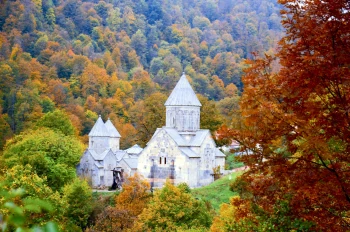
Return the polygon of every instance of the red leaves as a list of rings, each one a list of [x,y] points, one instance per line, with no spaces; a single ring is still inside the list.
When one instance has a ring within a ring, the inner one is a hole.
[[[280,1],[287,9],[282,11],[283,19],[282,23],[286,29],[286,35],[280,42],[281,49],[277,55],[283,68],[277,73],[273,73],[271,68],[274,58],[267,56],[263,59],[248,62],[249,66],[243,79],[245,88],[241,104],[245,127],[237,131],[224,128],[218,133],[238,140],[246,147],[254,151],[254,155],[240,158],[252,168],[243,178],[249,185],[248,189],[253,195],[254,202],[266,210],[271,212],[271,208],[279,199],[288,199],[294,217],[307,219],[316,223],[318,229],[323,230],[341,231],[350,226],[347,213],[350,209],[350,170],[349,166],[350,142],[350,87],[349,83],[350,75],[350,7],[347,1],[340,0],[330,1]]]

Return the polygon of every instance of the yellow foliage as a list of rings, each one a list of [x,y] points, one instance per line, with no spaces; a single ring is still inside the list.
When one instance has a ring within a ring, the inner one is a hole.
[[[210,229],[213,232],[221,232],[232,231],[232,229],[233,225],[237,223],[239,220],[247,216],[249,206],[246,205],[244,201],[243,202],[239,196],[235,196],[230,199],[230,204],[222,204],[220,210],[219,215],[214,218],[213,223]]]
[[[121,193],[115,198],[116,204],[116,208],[120,210],[128,210],[131,215],[136,216],[140,214],[145,207],[148,202],[150,195],[149,191],[150,187],[149,183],[138,174],[136,173],[133,175],[135,176],[127,177],[123,185],[123,189]]]
[[[14,61],[15,60],[16,60],[18,55],[22,52],[22,50],[20,46],[21,45],[16,44],[16,45],[12,47],[11,55],[10,56],[10,60]]]
[[[193,198],[191,194],[185,192],[184,190],[173,185],[167,179],[165,186],[160,190],[155,191],[154,196],[146,209],[139,215],[138,220],[135,224],[133,231],[181,231],[193,228],[202,228],[209,227],[211,222],[211,216],[207,209],[201,202]]]

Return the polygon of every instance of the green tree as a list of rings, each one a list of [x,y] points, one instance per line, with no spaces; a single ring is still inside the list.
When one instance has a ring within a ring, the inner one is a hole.
[[[228,126],[233,126],[230,124],[235,123],[237,123],[240,119],[239,103],[239,99],[241,99],[237,96],[233,97],[226,97],[218,102],[216,102],[217,109],[218,109],[224,120],[224,124]]]
[[[119,8],[114,8],[108,12],[109,17],[107,19],[108,24],[111,29],[115,31],[118,31],[122,23],[121,13]]]
[[[173,185],[168,180],[163,188],[155,192],[153,197],[148,206],[139,216],[139,218],[134,228],[135,231],[175,231],[192,229],[209,228],[212,219],[210,214],[204,203],[198,200],[194,199],[192,195],[188,193],[185,188],[179,188]]]
[[[3,155],[5,165],[9,168],[13,167],[16,165],[23,165],[30,164],[35,172],[41,177],[47,177],[48,185],[54,190],[60,190],[65,184],[74,179],[76,175],[75,171],[75,167],[79,161],[81,155],[83,151],[83,145],[74,136],[66,136],[62,133],[54,131],[48,128],[43,127],[36,130],[28,130],[16,136],[7,143]]]
[[[69,218],[70,222],[78,226],[82,229],[86,227],[89,217],[93,209],[92,204],[92,189],[85,180],[81,180],[76,177],[72,182],[64,186],[63,191],[63,200],[67,203],[65,213],[65,215]]]
[[[141,30],[137,30],[137,32],[131,36],[131,45],[135,50],[137,54],[137,55],[141,57],[141,62],[143,65],[147,65],[146,61],[147,49],[147,40],[143,33],[142,34]]]
[[[46,14],[46,18],[49,25],[54,25],[56,21],[56,18],[55,13],[53,8],[49,8]]]
[[[6,142],[6,140],[10,138],[13,134],[13,133],[6,119],[8,117],[5,115],[1,115],[0,113],[0,151],[2,150]]]
[[[17,227],[18,228],[32,228],[35,226],[43,225],[49,221],[56,222],[63,229],[65,220],[63,214],[64,202],[62,201],[59,193],[54,191],[48,186],[45,178],[41,178],[33,172],[33,168],[29,165],[23,166],[17,165],[12,168],[7,170],[0,183],[0,214],[4,219],[4,225],[0,221],[0,226],[3,230],[1,231],[10,231]]]
[[[161,93],[157,92],[148,97],[143,101],[138,101],[130,110],[130,114],[132,121],[136,124],[135,128],[139,131],[138,136],[139,143],[142,147],[147,143],[154,133],[156,129],[162,127],[165,123],[165,108],[164,104],[167,98],[167,96]]]
[[[35,54],[41,54],[39,53],[47,47],[48,40],[48,36],[45,34],[44,34],[35,42],[34,47]]]
[[[63,133],[66,136],[72,136],[76,134],[75,128],[73,126],[68,116],[64,111],[56,109],[55,111],[46,113],[42,118],[40,118],[36,124],[37,127],[46,127],[51,129],[55,131]]]
[[[200,112],[201,113],[200,124],[200,128],[207,129],[208,129],[212,132],[214,132],[223,124],[223,120],[218,109],[217,109],[214,101],[211,101],[207,98],[201,95],[197,95],[198,98],[202,105]]]

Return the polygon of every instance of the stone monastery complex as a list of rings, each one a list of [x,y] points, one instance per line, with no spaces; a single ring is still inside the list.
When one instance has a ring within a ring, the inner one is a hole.
[[[197,187],[209,184],[214,180],[213,175],[213,168],[219,166],[223,169],[225,162],[225,155],[218,149],[208,129],[200,129],[200,109],[201,105],[185,75],[183,74],[166,102],[166,125],[156,130],[153,136],[144,149],[136,145],[126,150],[119,150],[119,144],[121,136],[109,119],[104,123],[100,116],[89,134],[89,146],[84,153],[77,168],[78,175],[91,179],[93,187],[106,186],[112,186],[114,178],[113,175],[113,170],[123,170],[125,174],[132,175],[137,172],[149,180],[152,187],[160,187],[165,183],[166,179],[170,179],[174,184],[185,182],[191,187]]]

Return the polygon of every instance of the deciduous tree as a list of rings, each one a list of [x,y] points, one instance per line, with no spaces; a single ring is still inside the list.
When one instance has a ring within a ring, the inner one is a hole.
[[[66,204],[65,210],[65,214],[67,218],[69,218],[70,222],[78,226],[82,229],[86,227],[88,219],[92,211],[92,189],[85,180],[81,180],[77,178],[72,181],[72,182],[67,184],[63,189],[63,199],[67,205]]]
[[[163,188],[155,192],[153,197],[147,208],[141,213],[137,222],[133,230],[136,231],[174,231],[192,229],[208,228],[211,223],[211,216],[204,204],[204,203],[198,200],[194,199],[192,195],[186,192],[185,188],[179,188],[173,185],[168,180]]]
[[[70,120],[67,114],[63,111],[59,110],[55,110],[55,111],[45,114],[42,118],[38,120],[37,125],[39,127],[46,127],[51,129],[55,131],[58,131],[62,133],[66,136],[73,136],[77,133]]]
[[[136,125],[135,129],[139,132],[138,136],[139,144],[143,146],[147,143],[157,128],[159,128],[165,125],[165,108],[164,104],[167,98],[167,96],[161,93],[157,92],[145,99],[145,101],[138,101],[130,110],[131,119]]]
[[[207,98],[201,95],[198,95],[199,101],[200,101],[202,105],[201,110],[201,114],[200,127],[204,129],[208,129],[212,132],[216,131],[222,124],[223,122],[222,116],[220,115],[219,111],[216,107],[215,103]]]
[[[3,156],[6,167],[10,168],[16,165],[23,165],[30,164],[35,172],[41,177],[47,177],[48,185],[54,190],[59,190],[67,183],[75,178],[75,167],[78,163],[83,150],[83,147],[79,140],[72,136],[66,136],[62,133],[54,131],[43,127],[36,130],[28,130],[16,136],[7,142]]]
[[[130,230],[133,226],[135,221],[137,220],[137,216],[141,213],[146,206],[150,199],[151,195],[149,191],[150,187],[149,183],[147,181],[137,174],[133,176],[127,177],[123,185],[123,189],[121,193],[115,197],[115,201],[116,205],[114,207],[110,206],[108,207],[98,216],[96,224],[91,231],[107,231],[105,232],[114,231],[126,231]]]
[[[40,178],[37,174],[33,172],[33,168],[29,165],[24,166],[20,165],[17,165],[7,170],[6,174],[0,179],[0,214],[5,220],[13,220],[12,224],[8,225],[8,229],[12,229],[15,227],[21,227],[26,228],[33,227],[36,225],[42,225],[50,221],[54,221],[62,226],[65,220],[63,214],[64,203],[61,198],[59,193],[53,191],[47,184],[46,178]],[[6,225],[2,224],[2,229],[7,230],[5,229]],[[12,195],[13,198],[7,199]]]
[[[349,216],[350,206],[350,174],[349,170],[350,138],[350,119],[349,115],[350,103],[350,87],[349,83],[350,73],[350,7],[349,2],[344,0],[324,1],[279,0],[286,7],[282,12],[282,22],[287,34],[280,42],[280,51],[276,54],[282,66],[279,72],[272,73],[273,57],[269,56],[249,62],[251,66],[243,79],[245,88],[241,104],[245,126],[237,135],[233,130],[226,131],[252,151],[252,155],[242,157],[243,161],[250,166],[250,170],[244,176],[248,189],[254,196],[254,204],[274,216],[272,206],[277,206],[278,201],[288,201],[289,215],[314,222],[316,230],[347,231],[350,226]]]

